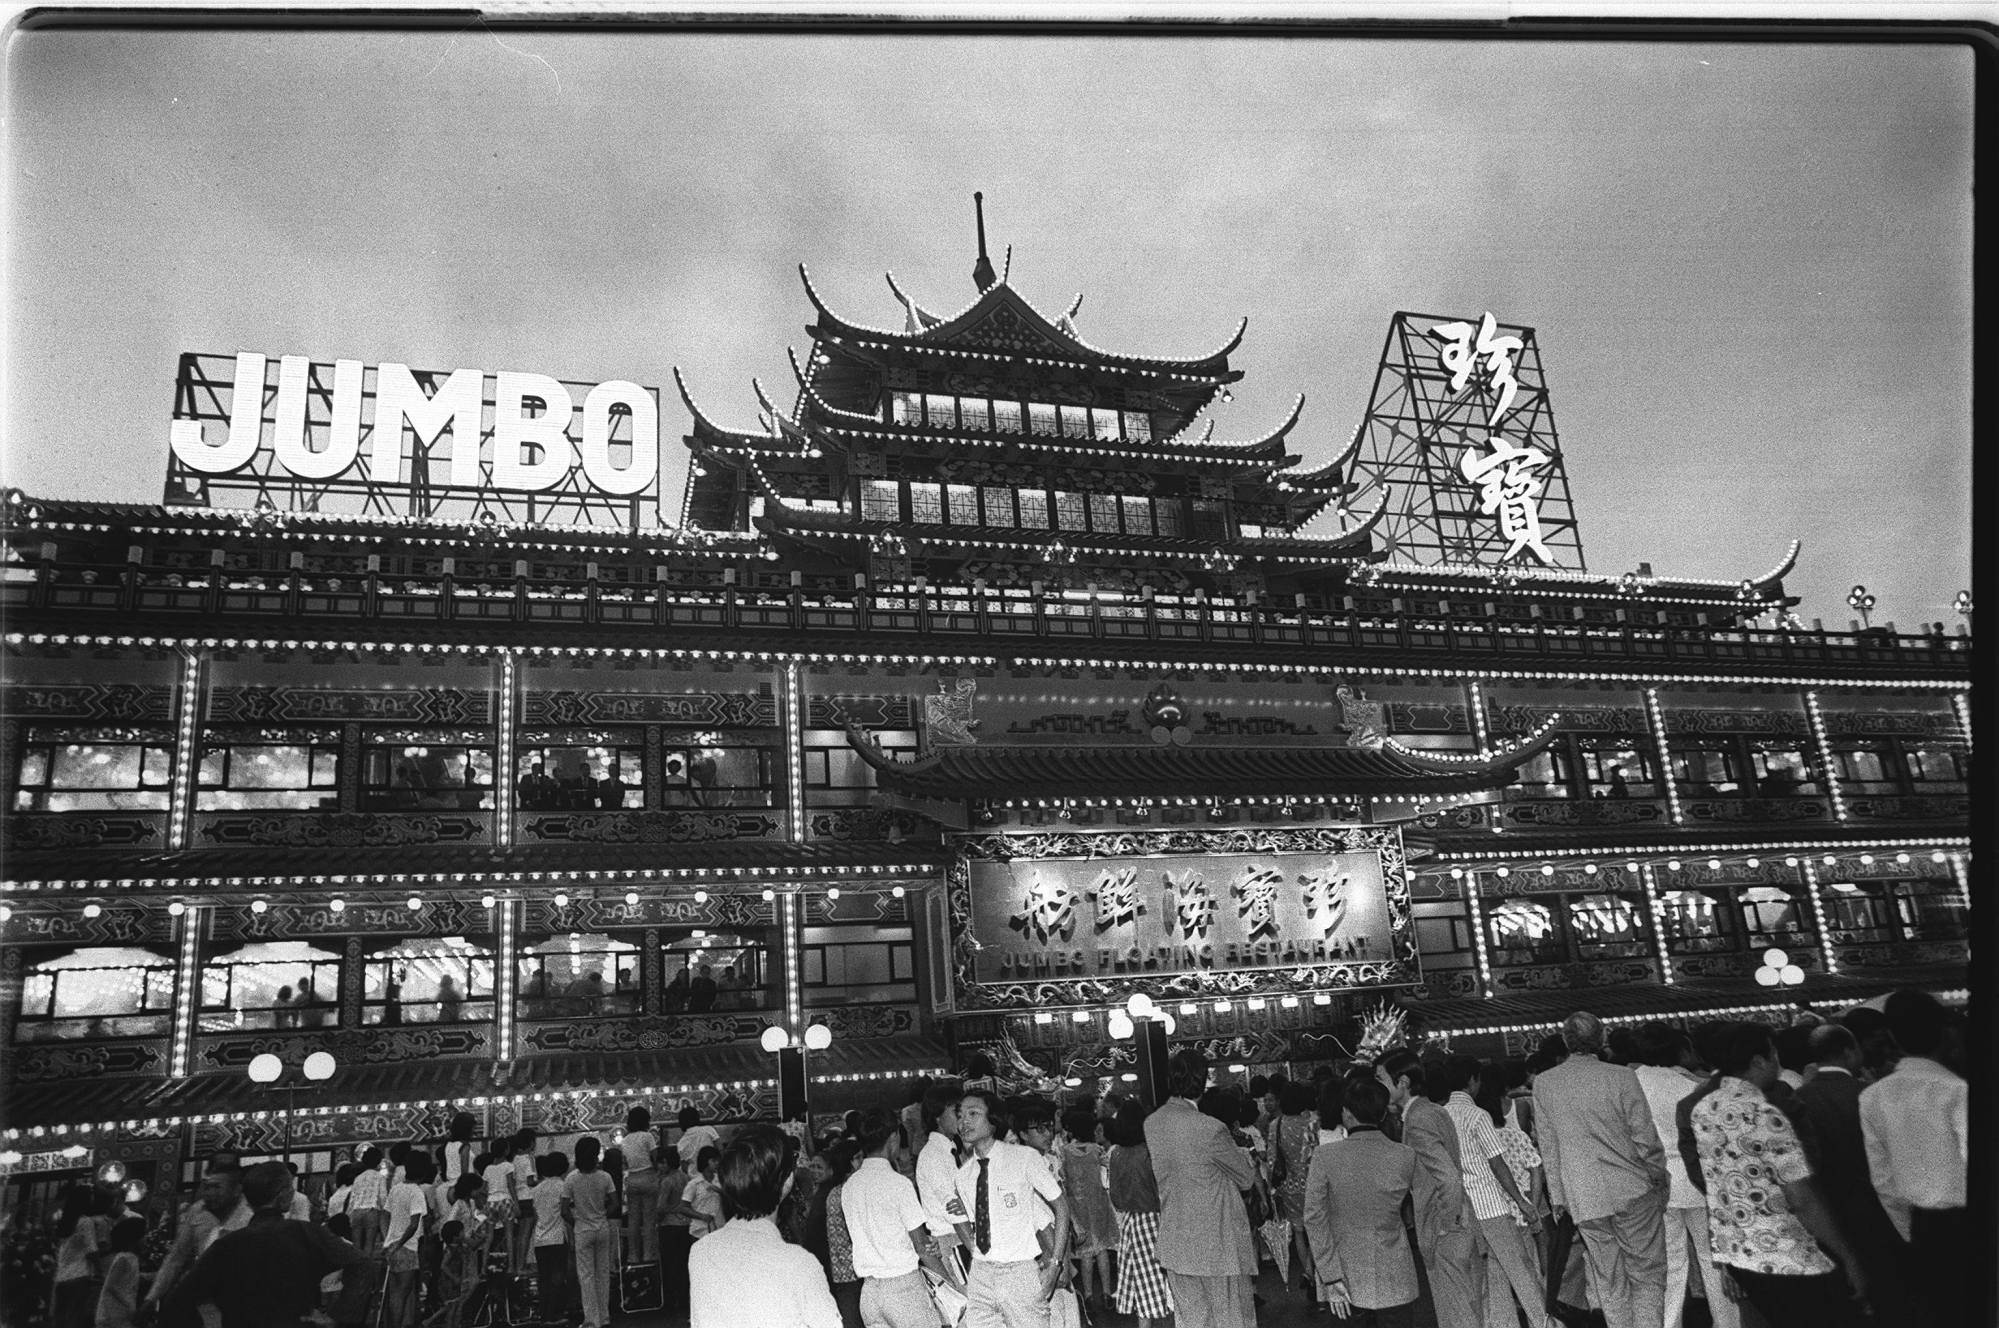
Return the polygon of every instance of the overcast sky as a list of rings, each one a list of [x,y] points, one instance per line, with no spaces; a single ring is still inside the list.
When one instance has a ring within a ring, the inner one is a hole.
[[[1843,625],[1853,582],[1877,594],[1876,620],[1958,622],[1950,601],[1969,581],[1972,57],[1959,46],[1637,44],[1291,38],[564,34],[467,29],[462,33],[14,33],[6,55],[8,169],[5,481],[46,497],[159,502],[178,353],[252,351],[641,382],[662,389],[666,510],[678,513],[687,419],[670,382],[677,364],[711,416],[753,427],[752,375],[788,404],[787,345],[804,348],[811,311],[794,270],[803,261],[833,307],[857,321],[900,326],[883,272],[932,309],[956,311],[974,295],[971,191],[982,188],[995,260],[1012,244],[1014,288],[1052,316],[1083,292],[1078,330],[1093,344],[1145,354],[1209,351],[1248,315],[1233,403],[1216,407],[1217,437],[1256,437],[1308,397],[1293,443],[1311,465],[1331,457],[1363,415],[1390,316],[1400,308],[1535,326],[1590,569],[1735,579],[1765,572],[1801,537],[1800,613]]]

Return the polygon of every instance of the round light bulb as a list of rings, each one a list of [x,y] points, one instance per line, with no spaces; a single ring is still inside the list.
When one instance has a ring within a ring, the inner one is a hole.
[[[318,1051],[307,1056],[303,1064],[303,1072],[306,1079],[317,1082],[329,1079],[337,1068],[337,1060],[330,1052]]]
[[[829,887],[827,890],[827,898],[832,901],[836,901],[840,898],[841,892],[838,887]]]
[[[906,891],[904,886],[898,884],[892,887],[891,891],[892,897],[899,899],[905,897]]]
[[[329,901],[329,907],[332,912],[337,913],[345,912],[346,904],[343,898],[335,897]]]
[[[85,918],[98,918],[102,913],[102,906],[97,903],[93,902],[85,905],[81,912]]]
[[[183,916],[186,910],[186,906],[182,901],[176,900],[170,902],[167,907],[168,913],[172,916]]]
[[[495,896],[489,894],[481,896],[481,907],[487,909],[491,909],[495,907],[497,902]]]
[[[556,907],[561,908],[567,908],[570,902],[570,896],[565,892],[559,892],[554,895],[553,901]]]
[[[775,889],[767,888],[762,892],[762,899],[766,902],[773,902],[776,897]]]
[[[698,904],[705,904],[708,900],[709,896],[707,891],[697,889],[693,895],[694,901]]]
[[[1118,1040],[1130,1038],[1135,1033],[1135,1024],[1131,1017],[1121,1011],[1114,1011],[1107,1020],[1107,1030],[1111,1038]]]
[[[1787,953],[1781,949],[1773,948],[1766,950],[1762,961],[1765,966],[1775,969],[1782,969],[1791,962]]]
[[[267,1052],[256,1055],[247,1067],[249,1079],[257,1083],[273,1083],[279,1078],[283,1070],[283,1063],[276,1054]]]
[[[776,1024],[766,1028],[760,1036],[760,1044],[767,1053],[777,1053],[789,1045],[791,1037],[786,1029]]]
[[[1759,986],[1772,987],[1777,985],[1780,979],[1780,974],[1779,970],[1767,967],[1760,967],[1755,972],[1754,977]]]
[[[1784,985],[1797,985],[1803,983],[1805,976],[1804,971],[1801,966],[1794,964],[1787,964],[1781,971],[1782,980]]]
[[[420,897],[413,895],[406,900],[406,907],[413,912],[422,909],[422,901]]]
[[[627,905],[634,906],[638,904],[640,897],[638,892],[634,890],[626,893],[624,898]]]
[[[803,1041],[807,1049],[817,1051],[825,1050],[833,1040],[832,1030],[824,1024],[812,1024],[805,1030]]]
[[[251,910],[254,914],[262,914],[266,912],[268,908],[268,902],[261,897],[252,901],[250,906]]]
[[[1126,1010],[1133,1019],[1150,1017],[1155,1013],[1156,1007],[1152,998],[1144,992],[1134,992],[1126,1002]]]

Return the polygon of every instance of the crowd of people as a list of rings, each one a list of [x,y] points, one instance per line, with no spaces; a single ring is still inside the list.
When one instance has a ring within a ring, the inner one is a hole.
[[[1614,1030],[1578,1011],[1524,1063],[1397,1048],[1375,1058],[1218,1088],[1198,1050],[1176,1052],[1155,1109],[1128,1097],[1005,1095],[987,1078],[919,1082],[905,1104],[853,1112],[821,1137],[764,1123],[718,1128],[689,1108],[659,1131],[640,1105],[613,1137],[475,1139],[473,1117],[457,1116],[443,1144],[369,1147],[340,1167],[323,1205],[300,1195],[292,1167],[216,1153],[165,1243],[103,1188],[78,1187],[63,1203],[43,1322],[58,1325],[272,1328],[306,1323],[451,1328],[478,1322],[608,1325],[614,1289],[707,1328],[1003,1328],[1087,1323],[1108,1310],[1148,1328],[1245,1328],[1256,1322],[1265,1262],[1284,1275],[1261,1290],[1354,1325],[1410,1325],[1425,1294],[1440,1328],[1547,1328],[1595,1312],[1611,1328],[1679,1328],[1691,1294],[1716,1328],[1857,1328],[1868,1320],[1930,1328],[1968,1324],[1967,1113],[1961,1019],[1912,990],[1829,1021],[1803,1014],[1790,1026],[1714,1020],[1685,1031],[1662,1022]],[[7,1322],[38,1322],[17,1303]]]

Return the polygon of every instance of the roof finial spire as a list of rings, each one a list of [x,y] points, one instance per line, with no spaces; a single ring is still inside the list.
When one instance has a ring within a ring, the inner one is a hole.
[[[975,191],[974,196],[978,238],[978,257],[974,269],[973,276],[976,287],[982,294],[996,283],[996,274],[987,252],[983,219],[982,192]]]

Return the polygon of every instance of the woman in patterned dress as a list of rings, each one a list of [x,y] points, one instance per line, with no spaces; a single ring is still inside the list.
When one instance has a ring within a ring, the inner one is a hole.
[[[1106,1187],[1105,1172],[1106,1160],[1098,1142],[1100,1126],[1094,1110],[1084,1105],[1066,1110],[1061,1117],[1065,1140],[1060,1146],[1063,1189],[1069,1201],[1072,1226],[1071,1253],[1079,1272],[1077,1292],[1086,1304],[1093,1302],[1109,1307],[1113,1286],[1111,1258],[1119,1243],[1119,1232]]]
[[[1288,1082],[1280,1092],[1279,1115],[1272,1126],[1269,1148],[1272,1183],[1278,1217],[1291,1224],[1294,1269],[1298,1271],[1308,1299],[1313,1294],[1314,1270],[1304,1218],[1306,1182],[1311,1156],[1318,1143],[1318,1123],[1312,1111],[1316,1091],[1310,1082]]]
[[[1137,1102],[1125,1102],[1104,1129],[1113,1146],[1108,1158],[1109,1198],[1119,1229],[1115,1306],[1118,1313],[1138,1316],[1140,1328],[1153,1328],[1173,1314],[1173,1303],[1165,1272],[1157,1260],[1155,1248],[1160,1208],[1158,1190],[1143,1132],[1145,1111]]]

